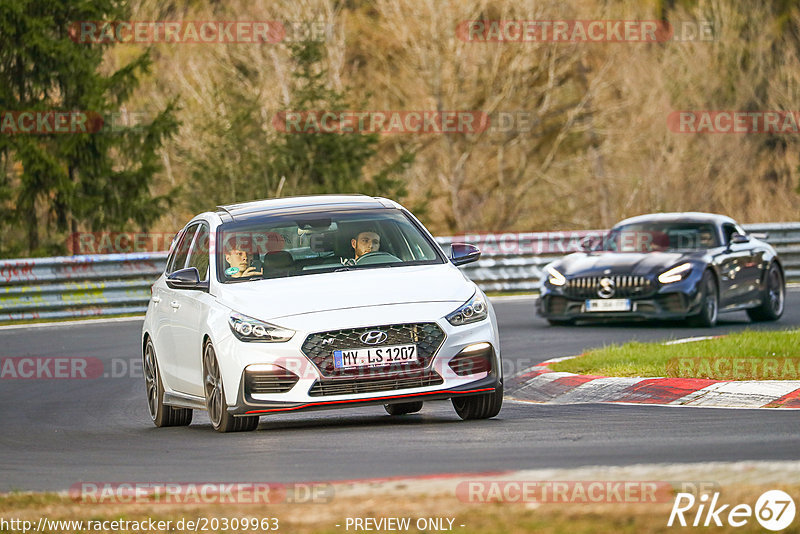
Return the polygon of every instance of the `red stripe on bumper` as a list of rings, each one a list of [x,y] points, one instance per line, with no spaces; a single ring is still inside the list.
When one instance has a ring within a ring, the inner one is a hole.
[[[261,410],[256,410],[245,412],[247,414],[252,414],[273,412],[282,411],[291,411],[316,406],[321,406],[335,404],[341,404],[365,402],[422,396],[431,395],[437,395],[445,393],[462,394],[470,393],[487,392],[495,391],[495,388],[483,388],[479,389],[462,391],[446,390],[420,393],[378,397],[359,399],[353,399],[338,401],[314,402],[292,407]]]

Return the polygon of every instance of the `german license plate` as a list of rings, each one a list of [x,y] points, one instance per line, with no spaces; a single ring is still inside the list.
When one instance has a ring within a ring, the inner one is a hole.
[[[590,299],[585,301],[585,312],[626,312],[631,311],[631,301],[628,299]]]
[[[387,346],[345,350],[337,350],[333,352],[334,358],[334,366],[338,369],[343,369],[378,366],[382,365],[412,363],[418,361],[417,346],[413,345],[403,345]]]

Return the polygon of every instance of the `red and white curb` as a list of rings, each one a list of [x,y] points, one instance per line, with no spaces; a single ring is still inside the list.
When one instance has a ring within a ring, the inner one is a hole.
[[[667,378],[611,377],[584,375],[552,371],[547,365],[569,358],[560,358],[543,362],[509,380],[508,397],[513,400],[553,404],[607,403],[708,407],[741,408],[777,408],[800,409],[800,381],[724,381],[708,379],[682,378]]]

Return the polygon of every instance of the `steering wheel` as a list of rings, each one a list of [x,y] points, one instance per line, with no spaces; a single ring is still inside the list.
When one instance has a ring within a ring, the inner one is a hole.
[[[356,265],[367,265],[396,262],[402,262],[402,260],[390,253],[382,251],[376,251],[364,254],[354,261]]]

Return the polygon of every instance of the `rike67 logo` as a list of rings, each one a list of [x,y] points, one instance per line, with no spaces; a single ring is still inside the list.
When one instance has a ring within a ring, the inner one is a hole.
[[[746,525],[754,516],[758,523],[764,528],[771,531],[779,531],[785,529],[793,522],[796,511],[795,503],[791,496],[780,490],[769,490],[761,495],[757,500],[754,508],[747,504],[723,504],[719,501],[720,493],[716,491],[713,495],[703,494],[697,498],[691,493],[677,493],[667,525],[669,528],[675,524],[685,527],[690,524],[694,527],[722,526],[726,524],[733,527],[740,527]]]

